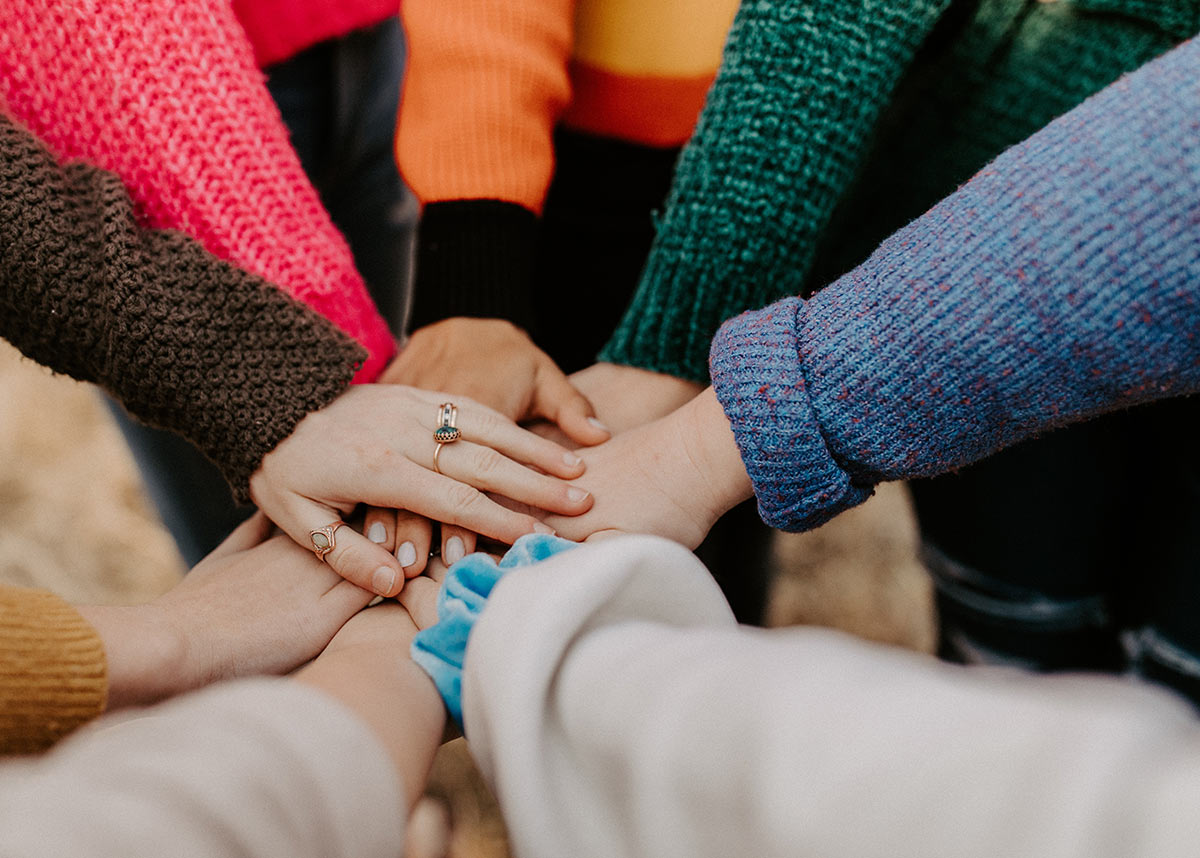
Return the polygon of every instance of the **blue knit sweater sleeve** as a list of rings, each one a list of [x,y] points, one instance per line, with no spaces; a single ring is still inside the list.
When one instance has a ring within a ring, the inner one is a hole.
[[[807,301],[791,298],[725,323],[714,342],[709,363],[716,392],[730,420],[766,522],[792,530],[813,527],[866,498],[879,480],[938,474],[981,458],[1043,430],[1137,403],[1200,391],[1200,39],[1195,39],[1114,84],[994,161],[961,189],[882,244],[865,263]]]

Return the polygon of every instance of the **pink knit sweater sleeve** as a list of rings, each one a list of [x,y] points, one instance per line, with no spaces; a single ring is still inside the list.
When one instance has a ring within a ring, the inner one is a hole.
[[[50,146],[60,158],[81,158],[119,175],[127,185],[144,226],[179,229],[197,238],[209,251],[269,280],[329,318],[371,352],[356,381],[376,378],[395,350],[393,340],[354,266],[349,247],[328,216],[303,171],[228,0],[3,0],[0,4],[0,104]]]

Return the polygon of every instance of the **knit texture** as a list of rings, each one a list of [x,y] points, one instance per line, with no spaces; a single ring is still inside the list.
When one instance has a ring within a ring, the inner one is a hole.
[[[420,278],[420,288],[415,291],[409,326],[414,329],[453,316],[489,317],[507,319],[528,332],[534,331],[535,309],[533,305],[532,285],[538,237],[538,220],[534,213],[518,204],[496,200],[455,200],[428,204],[423,211],[418,231],[416,270]]]
[[[816,258],[801,295],[817,290],[862,262],[887,236],[916,218],[969,179],[1004,150],[1020,142],[1124,75],[1166,53],[1184,39],[1171,34],[1138,0],[1107,0],[1108,11],[1094,11],[1084,1],[1043,3],[1032,0],[981,0],[975,10],[958,4],[941,21],[902,81],[876,127],[873,143],[860,172],[838,206],[816,250]],[[1168,3],[1180,21],[1189,7],[1193,27],[1186,35],[1200,33],[1200,1]]]
[[[47,592],[0,586],[0,717],[0,755],[36,753],[47,748],[79,726],[100,715],[105,706],[107,693],[107,670],[103,644],[95,630],[69,604]]]
[[[352,31],[377,24],[397,14],[399,3],[395,0],[232,0],[233,11],[244,28],[259,66],[265,66],[290,57],[302,50],[327,39],[344,36]]]
[[[148,227],[180,229],[196,238],[209,251],[263,277],[331,319],[370,351],[359,380],[373,379],[394,353],[394,342],[354,266],[349,248],[330,220],[289,143],[287,133],[265,87],[244,34],[226,0],[107,0],[101,4],[58,0],[6,0],[0,6],[0,102],[63,159],[85,159],[117,174],[131,191],[139,222]]]
[[[726,323],[712,347],[713,384],[733,426],[765,520],[790,530],[816,526],[856,501],[879,480],[938,474],[983,457],[1032,434],[1113,409],[1200,390],[1200,78],[1200,40],[1193,40],[1102,92],[996,160],[963,188],[884,243],[867,262],[807,301],[795,297]]]
[[[709,344],[720,322],[738,312],[799,291],[812,258],[815,242],[861,160],[869,134],[900,76],[950,0],[866,0],[860,4],[826,0],[747,0],[741,4],[727,43],[724,61],[691,142],[684,149],[650,259],[623,323],[601,354],[602,360],[637,365],[689,379],[703,380]]]
[[[566,69],[571,45],[573,0],[522,0],[519,4],[489,0],[405,0],[400,10],[408,41],[408,63],[403,89],[396,143],[397,161],[404,179],[422,203],[451,200],[484,199],[511,202],[539,214],[553,170],[552,130],[571,95]]]
[[[84,164],[61,166],[32,136],[0,114],[0,333],[29,357],[71,377],[101,384],[138,419],[182,434],[219,465],[241,502],[249,499],[248,480],[261,461],[306,414],[330,402],[347,387],[365,355],[360,347],[326,320],[264,281],[210,256],[196,242],[177,232],[144,230],[137,225],[129,198],[118,177]]]

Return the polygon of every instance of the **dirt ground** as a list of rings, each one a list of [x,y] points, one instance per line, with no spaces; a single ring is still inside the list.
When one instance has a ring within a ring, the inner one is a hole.
[[[176,582],[184,570],[172,542],[149,507],[129,455],[94,389],[48,373],[0,344],[0,582],[48,588],[81,603],[134,603],[149,600]],[[768,615],[770,625],[813,623],[840,628],[868,638],[927,651],[933,643],[933,625],[928,581],[914,555],[915,535],[907,494],[901,485],[887,485],[865,505],[808,534],[779,536],[774,551],[775,574]],[[449,744],[439,756],[429,791],[448,803],[455,825],[450,854],[459,858],[506,855],[503,828],[490,796],[479,780],[462,741]]]

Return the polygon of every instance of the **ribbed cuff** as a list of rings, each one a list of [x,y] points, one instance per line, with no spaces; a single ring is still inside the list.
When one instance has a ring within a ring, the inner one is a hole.
[[[709,382],[709,353],[714,333],[723,319],[722,307],[711,299],[722,291],[696,285],[706,279],[703,275],[687,276],[680,272],[647,270],[621,322],[598,355],[599,361],[631,366],[670,375],[702,384]]]
[[[0,660],[0,755],[39,753],[83,724],[102,714],[107,694],[107,670],[103,644],[94,628],[70,605],[52,593],[14,588],[0,588],[0,644],[5,652]]]
[[[538,218],[532,211],[518,204],[496,200],[477,199],[428,203],[423,210],[418,235],[416,288],[410,324],[411,330],[454,316],[506,319],[532,335],[534,326],[533,279],[537,248]]]
[[[759,513],[768,525],[790,531],[807,530],[818,526],[842,511],[866,500],[873,492],[873,486],[853,484],[851,475],[836,461],[825,440],[809,399],[796,332],[796,317],[805,308],[803,299],[789,298],[756,312],[748,312],[724,324],[713,341],[710,366],[714,390],[729,420],[758,501]]]

